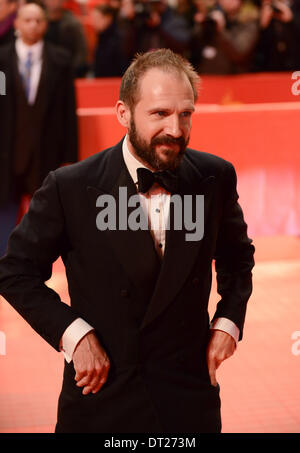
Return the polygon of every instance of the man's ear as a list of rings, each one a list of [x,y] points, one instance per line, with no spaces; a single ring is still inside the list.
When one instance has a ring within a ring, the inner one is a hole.
[[[126,128],[127,129],[129,129],[130,125],[131,115],[130,109],[123,101],[119,100],[118,101],[116,105],[116,111],[118,120],[122,126]]]

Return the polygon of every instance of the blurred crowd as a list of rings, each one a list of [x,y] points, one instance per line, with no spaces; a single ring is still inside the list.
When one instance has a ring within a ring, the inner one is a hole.
[[[68,50],[72,57],[74,72],[76,77],[118,77],[122,75],[136,53],[166,46],[188,58],[200,74],[236,74],[248,72],[277,71],[292,71],[300,69],[300,0],[40,0],[35,2],[43,6],[47,12],[48,26],[45,39]],[[14,22],[17,9],[27,0],[0,0],[0,47],[15,38]]]

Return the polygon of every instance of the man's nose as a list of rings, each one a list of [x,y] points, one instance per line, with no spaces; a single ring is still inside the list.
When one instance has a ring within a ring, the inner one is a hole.
[[[183,134],[180,123],[180,120],[178,116],[176,115],[170,115],[168,118],[168,120],[165,128],[165,132],[166,134],[175,138],[178,138],[182,136]]]

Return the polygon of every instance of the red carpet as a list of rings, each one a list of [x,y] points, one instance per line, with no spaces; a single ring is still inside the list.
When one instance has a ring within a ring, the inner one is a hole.
[[[270,237],[255,239],[256,253],[256,266],[254,270],[254,291],[249,303],[243,340],[239,345],[235,355],[220,366],[217,377],[221,387],[223,429],[223,433],[300,433],[300,345],[296,345],[296,339],[292,339],[292,333],[299,331],[300,340],[300,310],[299,305],[300,283],[300,239],[292,237]],[[0,433],[23,432],[43,433],[54,431],[57,402],[62,376],[63,356],[55,351],[31,329],[5,301],[1,299],[0,310],[0,331],[4,332],[6,339],[6,355],[0,355]],[[68,301],[66,285],[62,264],[59,260],[55,265],[53,276],[49,284],[59,293],[63,300]],[[210,308],[211,313],[218,298],[214,287]],[[0,347],[0,354],[4,354],[4,343]]]

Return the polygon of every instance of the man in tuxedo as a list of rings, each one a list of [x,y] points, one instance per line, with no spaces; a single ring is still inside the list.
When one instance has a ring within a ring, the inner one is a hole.
[[[6,96],[0,96],[0,134],[1,138],[0,161],[0,257],[5,253],[7,238],[16,224],[21,196],[33,194],[48,173],[63,164],[77,161],[77,121],[73,77],[70,58],[66,51],[43,41],[47,26],[45,13],[41,7],[36,4],[26,4],[19,9],[15,24],[17,41],[0,48],[0,70],[6,74]]]
[[[252,289],[251,276],[254,249],[249,238],[236,191],[236,175],[232,165],[219,157],[187,148],[197,91],[198,76],[187,61],[170,50],[160,49],[137,57],[122,78],[119,100],[116,105],[117,117],[128,133],[121,142],[79,163],[51,172],[33,198],[28,213],[11,236],[7,254],[0,262],[0,292],[46,341],[65,356],[63,385],[59,400],[56,432],[155,432],[160,433],[221,432],[219,387],[216,377],[216,371],[221,362],[233,354],[238,341],[242,339],[246,305]],[[58,295],[43,283],[51,276],[52,263],[60,256],[64,260],[72,305],[63,304]],[[211,322],[207,310],[211,284],[213,259],[217,270],[218,288],[221,299]],[[204,235],[188,236],[192,219],[196,230],[203,223]],[[147,228],[133,228],[132,218],[148,220]],[[188,206],[176,212],[174,199],[188,202]],[[204,210],[198,209],[199,199],[204,196]]]

